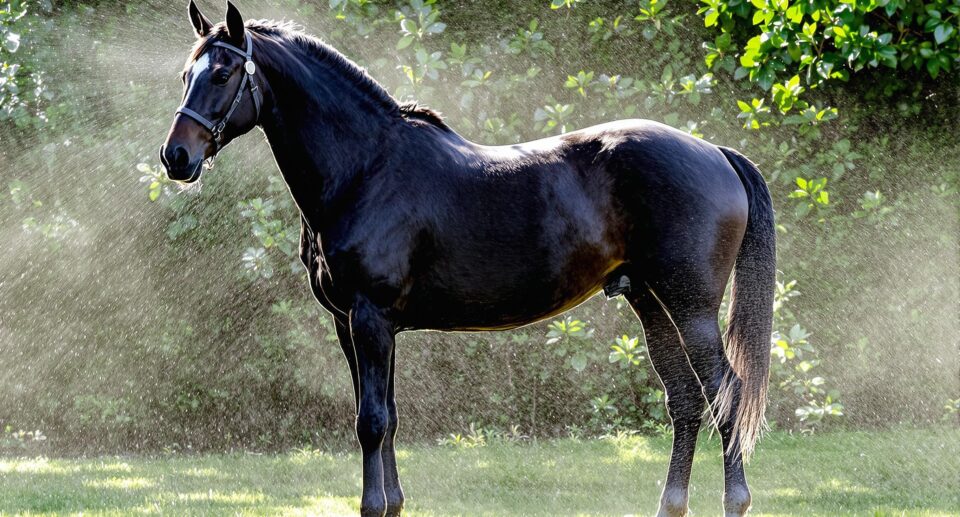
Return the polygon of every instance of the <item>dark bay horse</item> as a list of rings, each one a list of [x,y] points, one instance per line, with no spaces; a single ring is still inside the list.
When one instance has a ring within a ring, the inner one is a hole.
[[[767,389],[775,268],[775,236],[770,196],[759,170],[740,154],[650,121],[624,120],[523,144],[495,147],[472,144],[448,127],[435,112],[409,104],[400,105],[361,69],[331,47],[282,23],[245,21],[229,2],[225,22],[214,26],[191,1],[188,16],[199,39],[184,69],[184,96],[160,156],[170,178],[187,183],[198,180],[203,165],[233,139],[260,126],[302,215],[301,255],[316,299],[333,315],[341,346],[351,369],[357,405],[356,431],[363,455],[362,515],[399,515],[404,501],[393,448],[398,422],[394,391],[395,334],[405,330],[430,329],[454,331],[508,329],[557,315],[601,291],[625,296],[642,322],[652,362],[665,388],[674,429],[673,450],[659,514],[679,516],[687,513],[687,488],[705,401],[724,443],[725,512],[742,516],[751,504],[742,464],[761,430]],[[722,297],[732,271],[734,279],[725,349],[717,319]]]

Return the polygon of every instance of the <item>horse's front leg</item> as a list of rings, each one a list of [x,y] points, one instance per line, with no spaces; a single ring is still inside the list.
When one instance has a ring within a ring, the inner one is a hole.
[[[361,510],[361,517],[384,517],[387,507],[384,486],[384,466],[381,449],[388,430],[390,420],[387,405],[387,396],[389,389],[391,359],[394,347],[394,328],[381,310],[364,297],[357,297],[350,312],[349,324],[356,355],[360,389],[360,401],[356,427],[357,436],[361,446],[363,460]]]
[[[356,353],[354,347],[348,322],[339,318],[335,318],[335,324],[338,340],[347,362],[350,369],[353,389],[354,393],[355,411],[355,417],[359,409],[360,391]]]
[[[401,515],[404,501],[404,495],[400,484],[395,452],[395,438],[398,428],[399,421],[395,397],[395,390],[396,352],[394,348],[391,358],[388,389],[386,402],[388,418],[388,426],[381,451],[381,455],[384,471],[384,487],[387,504],[387,517],[395,517]]]

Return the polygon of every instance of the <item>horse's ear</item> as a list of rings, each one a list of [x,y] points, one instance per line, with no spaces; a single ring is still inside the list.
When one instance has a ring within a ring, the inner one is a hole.
[[[233,43],[237,46],[242,46],[244,41],[244,21],[238,9],[228,0],[227,1],[226,16],[225,16],[228,34]]]
[[[195,32],[200,39],[208,35],[211,29],[213,24],[201,13],[194,0],[190,0],[188,11],[190,20]]]

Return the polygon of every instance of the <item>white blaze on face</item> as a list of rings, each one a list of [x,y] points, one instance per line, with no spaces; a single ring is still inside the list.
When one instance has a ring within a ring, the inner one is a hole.
[[[188,85],[187,93],[184,99],[189,99],[194,85],[197,84],[198,80],[202,75],[210,70],[211,64],[209,53],[205,53],[196,60],[192,66],[190,83]]]
[[[210,61],[209,54],[205,53],[198,58],[194,63],[192,67],[192,73],[196,76],[208,69],[210,65]]]

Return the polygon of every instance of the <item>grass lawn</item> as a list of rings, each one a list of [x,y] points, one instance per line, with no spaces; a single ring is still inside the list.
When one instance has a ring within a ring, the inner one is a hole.
[[[159,457],[108,457],[88,459],[0,458],[0,515],[118,515],[141,514],[200,515],[355,515],[359,505],[360,465],[356,454],[296,452],[278,455],[245,454]],[[654,513],[669,454],[669,439],[632,437],[619,440],[559,440],[530,443],[492,443],[479,448],[415,447],[401,449],[401,475],[407,495],[407,516],[467,515],[648,515]],[[803,437],[773,433],[765,438],[747,472],[754,495],[754,515],[960,515],[960,429],[945,429],[924,431],[846,432]],[[703,435],[691,486],[691,507],[694,515],[711,516],[721,513],[722,470],[718,444]]]

